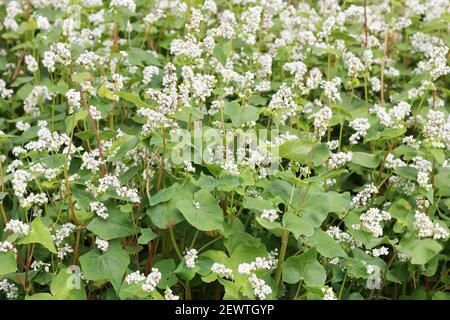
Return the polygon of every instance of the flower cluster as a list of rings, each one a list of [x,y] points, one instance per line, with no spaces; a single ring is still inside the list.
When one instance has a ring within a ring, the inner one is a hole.
[[[450,212],[450,131],[449,0],[366,1],[210,0],[137,1],[133,0],[12,0],[0,2],[0,264],[0,299],[59,298],[58,292],[82,299],[203,299],[209,292],[223,299],[353,299],[448,298],[448,288],[440,273],[447,268]],[[58,288],[68,272],[76,272],[80,289]],[[422,277],[426,276],[426,290],[417,295]]]

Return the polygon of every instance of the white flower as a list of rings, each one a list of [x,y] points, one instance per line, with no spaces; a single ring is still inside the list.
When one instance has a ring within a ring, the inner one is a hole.
[[[102,116],[100,111],[98,111],[96,107],[92,105],[89,106],[89,111],[94,121],[95,120],[101,120]]]
[[[381,283],[382,281],[379,266],[375,265],[370,265],[365,262],[363,262],[366,266],[368,277],[366,285],[367,288],[373,290],[373,289],[377,289],[377,290],[381,288]]]
[[[274,222],[279,217],[277,211],[273,209],[266,209],[262,211],[261,218],[265,219],[271,222]]]
[[[323,294],[323,300],[337,300],[337,298],[333,290],[333,288],[327,286],[327,287],[322,288],[321,290]]]
[[[51,264],[47,263],[44,262],[39,260],[35,260],[31,265],[31,267],[34,271],[38,271],[39,269],[44,268],[45,273],[50,271]]]
[[[333,153],[332,153],[328,161],[329,169],[332,170],[343,166],[349,161],[351,161],[352,157],[352,152],[350,151],[346,153],[343,152]]]
[[[428,237],[432,237],[436,240],[440,239],[444,239],[449,236],[449,232],[443,227],[438,223],[433,223],[430,219],[426,214],[416,210],[415,215],[415,219],[414,226],[419,232],[419,236],[422,238]]]
[[[327,130],[330,119],[331,121],[332,114],[332,110],[328,107],[323,107],[315,114],[314,123],[314,130],[316,135],[319,139],[324,136]]]
[[[387,247],[383,246],[382,247],[373,249],[371,253],[374,257],[379,257],[384,255],[388,255],[389,253],[389,251]]]
[[[328,141],[327,144],[328,147],[331,151],[336,150],[339,146],[339,140],[330,140],[332,141]]]
[[[12,283],[9,283],[7,279],[5,279],[0,281],[0,292],[3,292],[6,296],[7,299],[15,299],[18,295],[18,289],[16,285]]]
[[[106,219],[110,216],[106,207],[103,203],[97,201],[95,202],[91,202],[90,205],[90,210],[96,214],[98,216],[103,219]]]
[[[296,109],[297,104],[295,103],[294,99],[294,95],[292,92],[291,88],[290,88],[284,83],[283,83],[277,92],[273,95],[271,100],[269,104],[269,108],[273,110],[286,109]]]
[[[375,92],[379,92],[381,89],[381,82],[379,78],[375,77],[371,77],[369,80],[372,87],[372,91]]]
[[[400,167],[404,167],[408,165],[403,161],[400,159],[395,159],[393,154],[389,153],[390,154],[387,154],[385,161],[385,167],[388,168],[392,168],[394,169]]]
[[[98,249],[99,249],[103,252],[106,252],[108,248],[109,244],[108,241],[102,239],[98,237],[96,237],[95,243]]]
[[[262,300],[272,293],[272,290],[270,286],[266,284],[266,282],[262,279],[258,278],[254,273],[251,273],[248,278],[252,286],[254,295],[258,298]]]
[[[326,97],[330,99],[332,102],[336,102],[340,103],[342,101],[340,95],[338,86],[339,87],[341,84],[342,80],[338,77],[331,79],[331,81],[327,81],[323,80],[321,83],[321,87],[324,89],[324,93]]]
[[[25,56],[25,62],[27,66],[27,70],[33,73],[37,71],[38,69],[38,65],[36,61],[33,56],[29,55]]]
[[[68,254],[73,252],[73,250],[72,246],[68,244],[64,244],[63,246],[59,247],[57,247],[57,257],[60,259],[64,259],[67,255]]]
[[[24,235],[24,236],[28,235],[28,234],[30,230],[30,226],[27,224],[26,224],[19,220],[14,219],[10,219],[6,224],[4,230],[6,232],[12,232],[13,234]]]
[[[149,84],[153,76],[159,74],[159,68],[155,66],[148,66],[144,68],[143,74],[143,78],[142,82],[145,84]]]
[[[388,111],[383,107],[379,106],[375,104],[370,110],[371,113],[376,115],[379,119],[380,123],[387,127],[396,128],[400,128],[404,127],[404,122],[405,118],[409,115],[411,111],[411,107],[408,103],[404,102],[400,102]]]
[[[188,161],[184,161],[185,168],[184,166],[185,173],[186,172],[196,172],[196,170],[194,166],[193,167],[192,162]]]
[[[151,273],[148,274],[142,285],[142,289],[147,292],[151,292],[155,290],[157,285],[161,279],[162,274],[161,274],[157,268],[152,268],[152,269]]]
[[[136,11],[136,5],[134,1],[132,0],[113,0],[109,1],[109,6],[114,9],[121,8],[125,8],[129,10],[133,13]]]
[[[347,243],[352,249],[362,247],[362,245],[361,241],[354,239],[350,234],[339,229],[339,227],[334,226],[330,226],[327,230],[326,232],[336,240],[337,242],[342,243]]]
[[[152,268],[150,273],[146,276],[138,271],[129,274],[125,277],[125,281],[128,285],[133,284],[140,283],[141,285],[142,290],[146,291],[147,292],[151,292],[155,290],[157,285],[161,279],[162,274],[161,274],[157,268]]]
[[[7,253],[9,251],[14,253],[14,255],[17,251],[13,245],[13,244],[7,241],[6,241],[1,242],[0,240],[0,253]]]
[[[351,202],[352,206],[357,207],[362,207],[367,205],[372,195],[378,193],[378,190],[376,186],[372,183],[367,185],[366,185],[363,190],[353,197]]]
[[[54,241],[56,246],[58,247],[62,244],[63,240],[71,235],[75,229],[75,225],[71,223],[67,223],[59,227],[61,228],[54,233],[56,234],[52,236],[53,241]]]
[[[188,268],[195,268],[196,262],[197,256],[198,258],[198,253],[196,249],[187,249],[184,256],[185,263]]]
[[[51,25],[46,17],[38,15],[37,14],[36,19],[37,28],[42,30],[45,31],[50,29],[51,27]]]
[[[7,99],[11,98],[14,92],[12,89],[8,89],[6,88],[6,84],[4,80],[2,79],[0,79],[0,97],[6,99]]]
[[[193,202],[193,205],[196,210],[199,210],[200,208],[200,203],[198,202]]]
[[[447,54],[449,50],[449,48],[445,46],[442,46],[438,47],[434,47],[428,63],[430,69],[430,73],[433,79],[435,80],[442,76],[446,75],[450,73],[450,68],[447,64]]]
[[[364,118],[357,118],[350,122],[350,127],[354,129],[357,133],[352,134],[350,138],[349,139],[350,144],[356,144],[361,138],[366,136],[368,129],[369,131],[370,125],[368,119]]]
[[[178,295],[174,295],[171,289],[170,288],[166,288],[164,295],[164,299],[167,300],[179,300],[179,296]]]
[[[28,122],[18,121],[16,124],[16,128],[21,131],[24,132],[28,130],[31,126]]]
[[[95,68],[96,63],[100,60],[100,58],[97,54],[92,51],[84,51],[84,52],[80,54],[76,61],[76,64],[79,65],[85,66],[86,68],[91,69]]]
[[[69,90],[66,94],[67,101],[69,106],[69,114],[71,114],[76,111],[81,107],[81,96],[80,92],[73,89],[69,89]]]
[[[430,109],[427,116],[427,120],[424,126],[423,131],[426,141],[430,142],[434,148],[447,148],[450,144],[450,115],[446,118],[443,112]]]
[[[225,265],[218,263],[214,263],[211,268],[211,271],[217,274],[221,277],[231,279],[233,278],[233,273],[231,269],[225,267]]]
[[[132,284],[140,282],[143,282],[145,279],[146,278],[144,274],[140,274],[142,273],[139,271],[135,271],[135,272],[128,274],[125,278],[125,282],[128,284]]]
[[[359,76],[357,75],[359,74],[365,70],[365,67],[361,60],[352,53],[347,51],[344,55],[344,62],[348,70],[348,76],[352,78]]]
[[[377,208],[371,208],[368,210],[360,216],[360,218],[362,225],[363,226],[368,230],[373,233],[375,237],[379,237],[383,235],[383,232],[381,224],[383,221],[387,221],[391,219],[391,215],[386,211],[381,211]]]
[[[262,257],[258,257],[254,259],[256,260],[249,263],[243,263],[239,264],[238,268],[238,272],[241,274],[250,274],[250,273],[259,269],[262,269],[267,271],[271,271],[275,269],[279,260],[276,258],[278,254],[278,249],[269,253],[268,258]]]

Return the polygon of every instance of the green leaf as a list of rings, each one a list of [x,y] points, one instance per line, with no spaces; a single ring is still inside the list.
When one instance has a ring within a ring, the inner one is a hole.
[[[85,287],[84,283],[80,279],[80,275],[76,273],[73,273],[64,268],[63,268],[52,281],[50,286],[50,290],[52,294],[52,300],[86,300],[86,296]]]
[[[402,136],[407,132],[406,128],[386,128],[382,131],[374,131],[370,130],[364,140],[365,143],[372,141],[379,140],[385,140],[397,137]]]
[[[140,230],[134,228],[132,224],[128,219],[128,214],[123,213],[116,207],[112,208],[107,208],[110,215],[107,219],[105,219],[98,217],[95,218],[88,224],[87,229],[97,235],[101,238],[105,240],[110,240],[114,239],[128,236],[136,234]]]
[[[324,192],[319,186],[313,186],[300,207],[300,217],[309,223],[312,227],[319,227],[326,218],[330,212],[340,214],[345,212],[349,209],[351,204],[350,195],[348,192],[342,193],[332,192],[334,191]],[[294,206],[295,208],[295,201]]]
[[[114,155],[111,160],[118,160],[123,159],[124,156],[138,145],[140,141],[138,136],[134,136],[127,139],[126,139],[121,143],[114,149]]]
[[[283,216],[283,227],[291,232],[297,240],[301,235],[303,235],[308,237],[314,234],[314,229],[312,225],[307,221],[303,218],[298,216],[291,211],[287,211]]]
[[[442,250],[442,245],[436,241],[431,239],[416,239],[413,238],[409,239],[404,239],[400,242],[400,246],[401,250],[405,252],[411,259],[411,264],[424,265],[429,261],[435,256]]]
[[[450,196],[450,168],[441,168],[435,178],[435,186],[439,189],[438,194],[444,196]]]
[[[300,196],[301,189],[297,189],[293,186],[287,182],[279,179],[278,180],[274,180],[269,183],[265,188],[264,192],[270,196],[270,197],[277,196],[286,204],[291,203],[296,203]]]
[[[87,280],[108,280],[112,283],[117,293],[121,284],[122,278],[126,271],[130,260],[127,252],[122,247],[119,241],[114,241],[109,244],[108,250],[105,253],[101,254],[93,250],[79,257],[81,267],[84,275]]]
[[[380,157],[377,155],[367,153],[363,152],[353,152],[351,162],[368,168],[377,168],[380,162]]]
[[[73,81],[80,84],[81,83],[87,81],[91,81],[95,80],[95,76],[90,73],[86,71],[82,71],[84,72],[74,73],[73,73],[71,77]]]
[[[48,249],[51,253],[56,253],[56,249],[53,242],[52,236],[49,229],[43,224],[40,217],[38,217],[32,221],[31,225],[31,229],[27,235],[19,241],[19,244],[39,243]]]
[[[166,229],[175,225],[180,222],[184,220],[184,218],[177,208],[175,199],[171,201],[159,204],[156,206],[149,208],[146,212],[149,217],[154,225],[161,229]]]
[[[445,153],[443,149],[439,149],[433,148],[429,150],[430,152],[439,164],[442,164],[445,160]]]
[[[222,174],[219,178],[218,182],[217,183],[217,189],[220,191],[230,192],[236,190],[236,188],[240,186],[241,182],[241,177],[234,176],[227,174]]]
[[[216,199],[206,190],[200,190],[194,194],[194,202],[198,202],[200,206],[199,209],[196,209],[192,200],[182,200],[177,202],[176,206],[190,224],[201,231],[223,230],[223,211],[219,206]]]
[[[177,279],[174,273],[175,267],[175,263],[173,259],[165,259],[159,261],[155,263],[154,267],[158,269],[161,274],[161,279],[157,286],[158,288],[163,289],[174,286],[177,282]]]
[[[117,97],[115,94],[104,85],[103,85],[99,87],[97,91],[98,96],[101,97],[105,98],[109,100],[115,101]]]
[[[398,167],[394,169],[394,172],[400,176],[410,179],[414,179],[414,181],[417,177],[417,174],[418,172],[416,168],[410,167]]]
[[[285,142],[279,146],[279,155],[281,158],[285,158],[305,164],[307,161],[308,155],[311,151],[313,146],[314,146],[313,142],[307,140],[293,139],[294,140],[289,140]]]
[[[227,56],[224,51],[222,46],[218,44],[216,44],[213,50],[213,56],[217,58],[217,59],[224,67],[226,66]]]
[[[184,220],[183,216],[177,208],[177,203],[178,201],[187,199],[192,197],[191,193],[187,190],[183,188],[177,182],[171,186],[162,190],[154,196],[150,198],[151,207],[147,209],[147,214],[151,220],[154,225],[161,229],[165,229],[175,225],[180,222]]]
[[[442,291],[438,291],[433,294],[432,300],[450,300],[450,293]]]
[[[163,298],[160,293],[156,290],[155,290],[151,292],[147,292],[142,289],[142,283],[137,283],[127,284],[125,281],[120,288],[119,292],[119,296],[121,300],[128,300],[126,299],[138,300],[142,299],[149,300],[163,300]]]
[[[0,276],[17,271],[17,268],[16,257],[14,253],[10,251],[9,251],[5,253],[0,253]]]
[[[230,102],[226,101],[224,105],[224,113],[229,116],[232,122],[235,127],[240,127],[247,122],[254,121],[258,120],[259,116],[259,109],[255,107],[251,106],[241,106],[236,102]]]
[[[130,63],[142,66],[144,66],[143,64],[160,66],[162,65],[161,63],[155,55],[148,51],[141,49],[142,48],[131,47],[128,52],[129,56],[128,58]]]
[[[53,300],[53,296],[49,293],[45,292],[46,293],[37,293],[31,296],[25,296],[25,300]]]
[[[155,239],[158,235],[150,228],[145,228],[141,229],[141,236],[139,236],[138,240],[138,244],[144,245],[149,243],[151,240]]]
[[[14,82],[10,84],[10,87],[18,87],[23,84],[31,81],[35,78],[33,77],[18,77]]]
[[[183,189],[179,183],[175,183],[168,187],[164,189],[163,189],[150,198],[150,206],[154,206],[162,202],[166,202],[170,200],[178,193]]]
[[[316,256],[316,248],[312,248],[307,251],[301,254],[301,255],[289,257],[285,262],[283,266],[282,277],[283,282],[294,284],[298,282],[303,279],[306,285],[324,285],[326,278],[326,272],[322,265],[317,261]]]
[[[79,109],[78,111],[71,115],[67,117],[66,117],[65,121],[66,129],[66,134],[69,135],[70,135],[72,131],[75,127],[77,125],[78,121],[83,120],[87,117],[88,113],[85,109]]]
[[[304,271],[303,276],[304,280],[307,285],[324,285],[326,280],[326,272],[324,268],[318,261],[314,261],[314,262],[306,265]]]
[[[312,162],[314,166],[315,167],[319,166],[323,164],[328,160],[330,153],[328,146],[324,143],[320,143],[322,144],[315,145],[312,150],[311,157]]]
[[[413,216],[412,207],[409,202],[404,199],[401,199],[397,201],[390,207],[389,211],[392,217],[396,219],[399,224],[401,224],[405,226],[410,226],[413,221]]]
[[[256,217],[255,220],[263,227],[268,230],[270,230],[277,234],[282,230],[282,227],[279,222],[271,222],[266,219],[264,219],[260,217]]]
[[[150,106],[141,100],[141,99],[138,93],[132,92],[126,92],[120,91],[122,92],[116,92],[116,95],[123,99],[133,103],[136,106],[140,108],[149,108]]]
[[[244,196],[242,204],[244,208],[253,210],[262,211],[266,209],[273,209],[273,205],[272,201],[259,198],[255,198],[247,196]]]
[[[313,235],[310,240],[312,246],[316,246],[318,252],[322,255],[329,258],[340,257],[348,257],[344,251],[336,241],[329,235],[321,229],[317,229]]]

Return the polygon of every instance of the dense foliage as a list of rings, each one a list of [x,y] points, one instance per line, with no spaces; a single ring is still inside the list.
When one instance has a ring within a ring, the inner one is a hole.
[[[0,15],[0,299],[449,299],[450,147],[449,88],[450,0],[295,1],[269,0],[1,0]]]

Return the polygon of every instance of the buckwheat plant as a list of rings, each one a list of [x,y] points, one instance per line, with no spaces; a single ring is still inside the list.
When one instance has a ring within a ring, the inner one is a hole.
[[[0,299],[163,299],[293,299],[297,300],[398,299],[449,299],[450,151],[450,65],[450,0],[317,0],[0,0]]]

